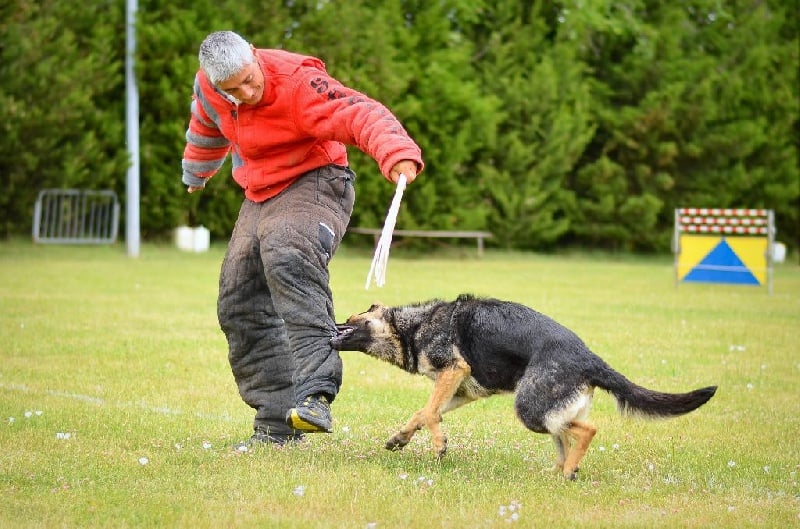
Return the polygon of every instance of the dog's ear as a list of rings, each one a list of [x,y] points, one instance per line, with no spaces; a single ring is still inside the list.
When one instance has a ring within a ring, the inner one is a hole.
[[[385,307],[386,306],[379,302],[377,302],[372,304],[366,312],[375,312],[385,308]]]

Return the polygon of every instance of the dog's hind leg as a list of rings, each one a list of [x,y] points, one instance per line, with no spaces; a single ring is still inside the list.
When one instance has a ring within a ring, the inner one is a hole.
[[[440,425],[443,413],[451,408],[450,403],[463,380],[470,376],[471,370],[468,364],[462,359],[458,359],[452,367],[443,370],[438,373],[435,380],[434,389],[425,407],[415,413],[409,421],[393,436],[386,442],[386,448],[390,450],[398,450],[406,446],[417,431],[424,427],[428,428],[431,433],[434,450],[439,458],[445,454],[447,447],[447,437],[442,433]]]
[[[585,421],[588,416],[593,394],[593,387],[580,384],[580,380],[570,379],[568,372],[537,369],[533,367],[528,370],[519,383],[515,403],[515,409],[519,418],[526,427],[535,432],[551,434],[557,452],[556,467],[569,479],[575,479],[578,465],[585,454],[595,432],[595,428]],[[559,385],[554,381],[561,381]]]
[[[587,422],[577,421],[572,421],[564,433],[574,440],[571,448],[569,448],[566,459],[563,465],[563,474],[565,478],[572,480],[576,479],[576,474],[580,463],[585,455],[590,444],[597,431],[596,427]]]
[[[558,434],[552,434],[551,437],[554,443],[556,449],[557,455],[556,461],[554,469],[560,472],[563,472],[564,464],[566,460],[567,453],[570,447],[569,439],[563,432]]]

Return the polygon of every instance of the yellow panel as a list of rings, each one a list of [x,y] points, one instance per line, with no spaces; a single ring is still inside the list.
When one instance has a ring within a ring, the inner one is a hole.
[[[696,235],[680,234],[680,248],[681,252],[678,257],[678,279],[681,280],[713,250],[721,241],[722,237],[718,235]]]
[[[745,265],[762,285],[766,283],[767,273],[767,261],[766,257],[768,242],[767,237],[726,237],[727,243]]]

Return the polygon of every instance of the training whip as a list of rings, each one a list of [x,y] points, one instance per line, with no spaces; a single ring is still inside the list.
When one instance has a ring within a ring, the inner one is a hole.
[[[371,280],[374,274],[375,283],[378,287],[382,287],[385,283],[386,268],[388,261],[393,232],[403,193],[406,186],[406,176],[401,173],[398,178],[396,190],[385,221],[375,252],[366,281],[365,289],[369,288]]]

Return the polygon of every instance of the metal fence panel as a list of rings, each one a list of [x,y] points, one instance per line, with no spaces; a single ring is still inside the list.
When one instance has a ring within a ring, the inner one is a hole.
[[[109,244],[115,242],[118,234],[120,207],[116,194],[109,190],[47,189],[40,191],[35,204],[32,235],[35,242],[40,243],[71,244]]]

